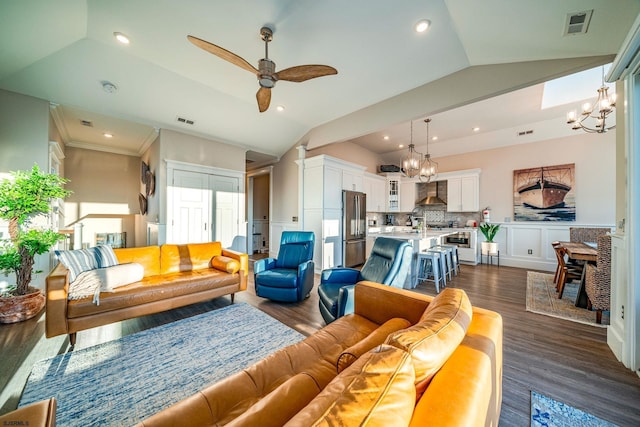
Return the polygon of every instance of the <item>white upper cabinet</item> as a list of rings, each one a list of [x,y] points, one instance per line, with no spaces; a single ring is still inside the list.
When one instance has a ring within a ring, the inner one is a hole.
[[[416,196],[416,182],[413,180],[409,180],[405,181],[401,181],[400,188],[400,201],[399,212],[411,212],[415,208]]]
[[[363,181],[363,173],[361,170],[357,170],[343,169],[342,174],[342,190],[357,191],[364,192]]]
[[[386,182],[385,178],[374,174],[364,173],[363,182],[364,193],[366,193],[366,208],[367,212],[382,212],[386,211],[386,199],[385,194]]]
[[[447,211],[452,212],[474,212],[479,211],[479,174],[470,174],[458,177],[451,177],[447,179]]]

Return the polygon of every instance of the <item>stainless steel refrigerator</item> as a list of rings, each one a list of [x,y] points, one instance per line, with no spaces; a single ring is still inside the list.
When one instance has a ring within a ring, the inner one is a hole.
[[[345,267],[353,267],[361,265],[365,262],[366,240],[366,194],[361,192],[349,191],[343,191],[343,258]]]

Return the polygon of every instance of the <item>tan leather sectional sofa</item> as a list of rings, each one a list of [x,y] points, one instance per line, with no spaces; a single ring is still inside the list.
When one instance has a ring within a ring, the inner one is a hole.
[[[223,248],[219,242],[197,244],[151,246],[136,248],[115,249],[114,251],[119,263],[137,262],[144,267],[144,276],[142,280],[116,288],[113,292],[104,292],[100,294],[99,305],[95,304],[90,297],[77,300],[68,300],[69,282],[69,272],[63,264],[58,264],[46,278],[46,336],[51,337],[69,333],[72,346],[75,342],[75,332],[111,323],[144,315],[152,314],[230,294],[232,302],[235,292],[246,290],[248,271],[248,255]]]
[[[146,427],[175,426],[334,426],[498,426],[502,393],[502,318],[497,313],[471,306],[466,292],[448,287],[435,298],[370,282],[360,282],[355,288],[355,313],[338,319],[299,343],[280,350],[251,366],[154,415],[139,425]]]

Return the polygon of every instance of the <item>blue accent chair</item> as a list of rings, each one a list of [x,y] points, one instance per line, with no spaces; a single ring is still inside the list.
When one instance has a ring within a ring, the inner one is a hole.
[[[405,282],[410,275],[413,258],[413,247],[406,241],[392,238],[378,237],[375,241],[370,255],[361,270],[350,268],[334,268],[323,270],[321,276],[321,282],[318,288],[319,298],[319,306],[322,316],[327,324],[346,314],[354,313],[354,288],[356,283],[360,281],[371,281],[402,289]]]
[[[259,260],[254,263],[254,279],[256,294],[261,297],[283,302],[296,302],[301,301],[308,297],[313,287],[314,281],[314,266],[313,257],[315,238],[313,232],[301,231],[283,231],[277,259],[269,258]]]

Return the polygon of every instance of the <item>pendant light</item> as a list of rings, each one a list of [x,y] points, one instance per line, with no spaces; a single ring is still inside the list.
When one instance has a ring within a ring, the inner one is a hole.
[[[432,119],[428,118],[424,120],[427,126],[427,152],[426,154],[420,170],[420,180],[425,182],[429,182],[433,180],[437,177],[438,169],[438,163],[432,160],[429,151],[429,138],[430,140],[429,131],[429,125]]]
[[[411,136],[408,153],[401,159],[401,170],[404,176],[411,178],[418,176],[421,170],[422,162],[422,154],[416,151],[413,142],[413,121],[411,121]]]

